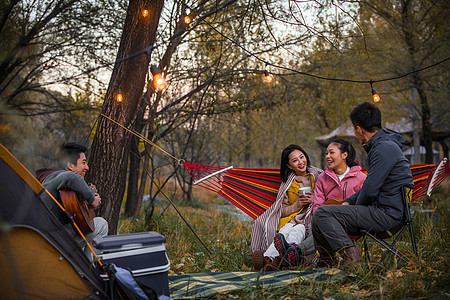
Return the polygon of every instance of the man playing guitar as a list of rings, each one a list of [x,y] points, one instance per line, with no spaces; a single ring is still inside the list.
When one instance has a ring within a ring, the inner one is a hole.
[[[40,169],[36,171],[36,177],[60,204],[64,206],[64,204],[61,196],[65,190],[71,190],[82,199],[87,202],[87,206],[92,209],[96,209],[101,203],[100,195],[93,190],[84,180],[85,175],[89,169],[86,159],[86,147],[77,143],[70,142],[63,144],[58,155],[59,168],[50,168]],[[70,221],[58,205],[52,200],[48,194],[44,193],[41,198],[46,205],[55,215],[66,228],[79,242],[83,242],[70,225]],[[85,233],[86,240],[91,243],[94,238],[98,236],[106,236],[108,232],[108,224],[106,220],[100,217],[94,217],[91,225]],[[85,254],[91,258],[90,249],[83,244]]]

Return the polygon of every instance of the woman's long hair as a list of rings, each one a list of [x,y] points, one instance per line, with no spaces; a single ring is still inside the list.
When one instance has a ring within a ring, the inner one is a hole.
[[[352,167],[358,165],[360,165],[358,161],[356,159],[356,152],[354,148],[351,143],[343,139],[340,138],[336,138],[332,140],[329,144],[337,144],[339,150],[343,153],[347,152],[346,162],[348,167]]]
[[[305,151],[300,146],[293,144],[292,144],[288,146],[282,151],[281,159],[280,172],[280,177],[283,182],[286,182],[288,178],[289,174],[292,170],[293,169],[288,168],[289,160],[289,154],[295,150],[298,150],[302,152],[306,158],[307,162],[307,170],[310,166],[310,162],[309,157]]]

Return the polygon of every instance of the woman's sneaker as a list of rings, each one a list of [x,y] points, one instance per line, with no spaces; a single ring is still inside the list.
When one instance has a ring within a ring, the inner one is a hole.
[[[291,245],[288,244],[283,234],[281,233],[277,233],[274,238],[274,245],[276,249],[279,253],[281,257],[283,257],[287,250]]]
[[[281,262],[281,266],[284,270],[284,268],[289,268],[296,267],[302,265],[304,261],[304,257],[302,252],[300,248],[296,245],[295,245],[288,248],[282,258]]]

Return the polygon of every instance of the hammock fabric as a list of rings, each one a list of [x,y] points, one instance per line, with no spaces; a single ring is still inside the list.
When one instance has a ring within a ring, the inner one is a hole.
[[[191,163],[185,162],[183,165],[194,181],[194,184],[217,193],[222,196],[255,220],[260,215],[275,202],[278,190],[281,183],[279,169],[257,168],[239,168]],[[432,192],[444,179],[450,175],[449,159],[445,158],[438,164],[415,164],[411,165],[411,169],[414,183],[412,201],[422,196],[426,195],[430,196]],[[364,167],[363,172],[367,172]]]

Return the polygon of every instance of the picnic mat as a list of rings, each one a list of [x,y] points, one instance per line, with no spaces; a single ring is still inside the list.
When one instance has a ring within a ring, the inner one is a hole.
[[[246,288],[259,286],[263,288],[272,288],[289,285],[300,281],[323,280],[328,280],[335,281],[340,280],[348,276],[348,273],[338,269],[331,269],[323,268],[304,271],[292,271],[288,270],[282,271],[261,273],[255,272],[218,272],[190,274],[173,276],[169,276],[169,283],[170,297],[174,299],[186,299],[208,297],[212,296],[218,293],[225,293],[235,291]]]

